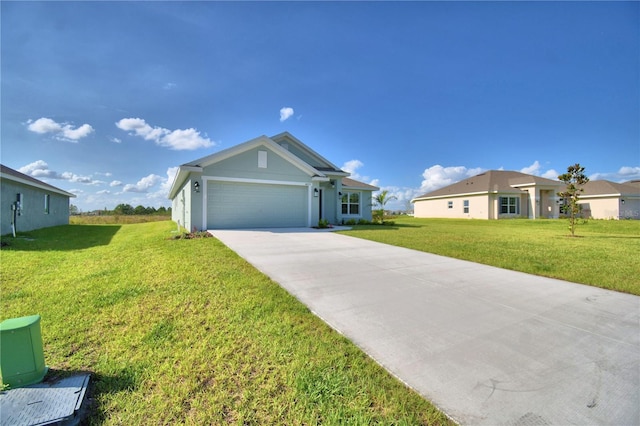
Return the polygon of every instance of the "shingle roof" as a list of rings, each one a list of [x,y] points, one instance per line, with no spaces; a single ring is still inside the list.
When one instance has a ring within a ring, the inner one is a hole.
[[[561,182],[536,176],[514,171],[491,170],[425,194],[416,197],[416,199],[425,198],[462,195],[462,194],[494,192],[509,193],[519,193],[522,191],[517,186],[538,185],[548,185],[557,186]]]
[[[636,187],[634,184],[624,183],[617,183],[605,180],[592,180],[583,185],[584,190],[581,195],[586,196],[609,195],[640,195],[640,187]]]
[[[379,188],[375,186],[364,183],[350,178],[342,178],[342,185],[343,187],[352,188],[360,188],[362,189],[375,191],[379,190]]]
[[[0,164],[0,172],[3,178],[8,178],[11,180],[21,181],[23,183],[31,184],[42,189],[47,189],[54,192],[71,197],[76,197],[76,195],[63,190],[44,182],[30,176],[17,171],[4,165]]]

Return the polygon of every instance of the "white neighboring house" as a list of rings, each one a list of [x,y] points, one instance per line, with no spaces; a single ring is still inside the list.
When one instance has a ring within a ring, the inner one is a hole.
[[[558,218],[560,214],[560,198],[556,195],[566,187],[562,182],[513,171],[491,170],[417,197],[411,200],[414,205],[414,216],[420,218],[458,218],[481,219],[497,219],[523,217],[532,219],[543,218]]]
[[[47,227],[69,224],[69,210],[70,198],[76,198],[74,194],[65,191],[3,165],[0,165],[0,192],[1,202],[0,223],[1,227],[0,235],[10,234],[14,232],[23,232]]]
[[[169,198],[172,202],[172,219],[188,230],[199,230],[229,228],[311,227],[317,225],[321,218],[332,224],[339,224],[352,220],[371,220],[372,192],[380,188],[348,178],[349,174],[336,166],[286,131],[273,137],[262,136],[180,166],[169,192]]]
[[[582,206],[582,216],[587,218],[600,219],[640,219],[640,181],[631,181],[623,183],[617,183],[605,180],[594,180],[586,183],[583,187],[584,191],[580,195],[579,202]]]

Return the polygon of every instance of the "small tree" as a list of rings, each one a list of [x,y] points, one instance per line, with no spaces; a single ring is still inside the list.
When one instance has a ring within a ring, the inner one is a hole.
[[[582,186],[590,180],[584,174],[584,168],[577,163],[575,165],[569,166],[566,173],[558,176],[558,179],[566,184],[566,190],[563,192],[559,192],[557,195],[568,201],[568,205],[565,205],[565,213],[568,209],[569,217],[569,228],[571,232],[571,237],[575,236],[575,227],[582,208],[582,207],[578,202],[580,195],[584,190]]]
[[[134,214],[134,209],[131,205],[127,204],[120,204],[116,206],[114,210],[114,214],[119,215],[130,215]]]
[[[388,190],[384,190],[379,193],[373,198],[374,204],[380,208],[373,211],[373,222],[382,224],[384,220],[384,207],[387,202],[393,199],[397,199],[397,197],[388,195]]]

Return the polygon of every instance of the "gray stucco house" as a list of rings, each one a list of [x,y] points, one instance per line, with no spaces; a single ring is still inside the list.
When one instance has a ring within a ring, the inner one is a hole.
[[[76,195],[60,189],[0,164],[0,193],[1,201],[0,222],[1,226],[0,235],[12,234],[14,232],[22,232],[69,223],[69,207],[70,199]]]
[[[262,136],[180,166],[169,192],[169,198],[172,202],[172,219],[188,230],[236,228],[305,227],[315,226],[321,218],[332,224],[340,224],[351,219],[371,220],[371,205],[372,193],[380,188],[348,178],[349,174],[336,166],[286,131],[273,137]]]

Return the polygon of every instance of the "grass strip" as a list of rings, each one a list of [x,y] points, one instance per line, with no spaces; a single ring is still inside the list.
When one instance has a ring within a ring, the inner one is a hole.
[[[626,220],[590,220],[578,226],[576,232],[577,237],[571,237],[567,232],[567,220],[529,220],[523,219],[503,220],[427,219],[401,217],[393,219],[393,225],[385,226],[361,225],[343,233],[349,235],[384,243],[528,273],[555,278],[632,294],[640,295],[640,221]]]
[[[3,319],[40,313],[46,363],[56,375],[85,371],[92,372],[92,402],[88,424],[287,424],[292,425],[451,424],[444,414],[386,372],[350,342],[323,323],[293,297],[214,238],[170,240],[175,224],[168,221],[139,224],[73,225],[48,228],[20,235],[0,251],[2,283],[0,305]]]

